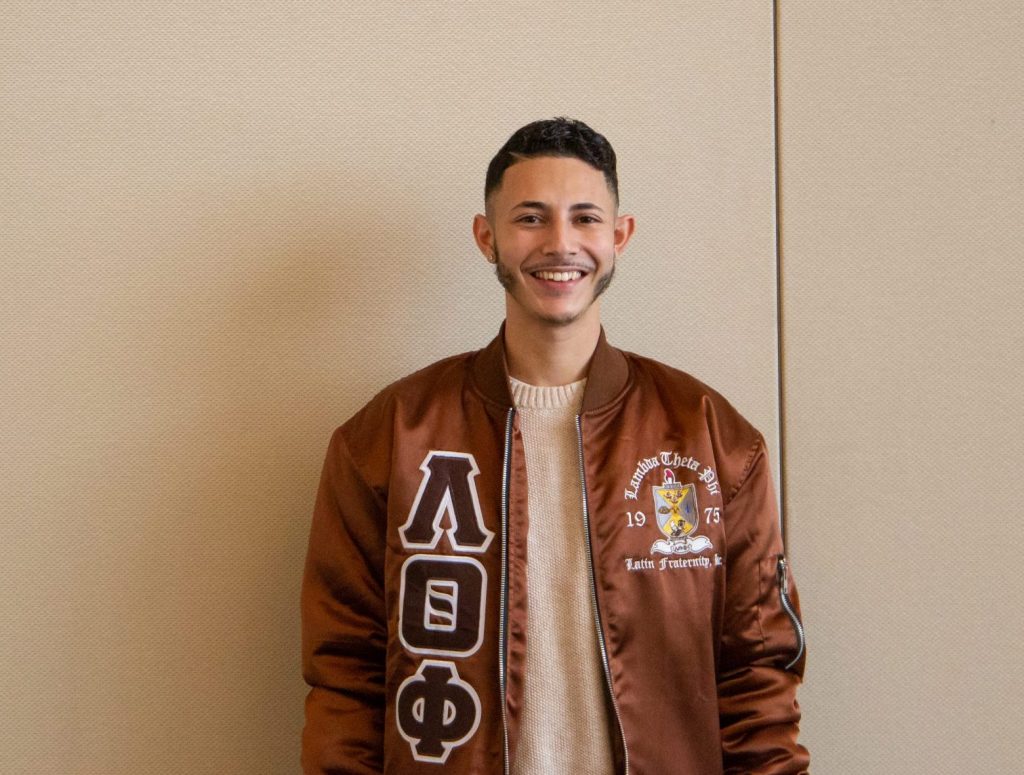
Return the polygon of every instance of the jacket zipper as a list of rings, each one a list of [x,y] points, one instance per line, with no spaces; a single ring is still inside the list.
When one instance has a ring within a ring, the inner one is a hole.
[[[798,662],[804,653],[805,645],[805,634],[803,626],[796,613],[789,598],[789,586],[787,570],[787,561],[784,554],[779,554],[777,564],[777,574],[779,586],[780,600],[783,608],[790,618],[798,640],[798,649],[796,655],[784,668],[788,670]]]
[[[503,736],[503,770],[506,775],[510,773],[508,726],[507,715],[507,686],[506,661],[508,574],[508,561],[507,557],[508,541],[509,481],[510,477],[512,433],[515,407],[508,409],[506,422],[502,476],[501,517],[501,584],[499,609],[499,678],[501,698],[501,709]]]
[[[618,706],[613,689],[608,656],[603,630],[597,595],[595,571],[593,561],[588,500],[583,448],[582,423],[581,416],[577,414],[575,419],[577,435],[579,469],[582,492],[583,517],[586,540],[585,544],[589,574],[591,597],[602,664],[615,718],[623,748],[624,775],[629,775],[629,755]]]

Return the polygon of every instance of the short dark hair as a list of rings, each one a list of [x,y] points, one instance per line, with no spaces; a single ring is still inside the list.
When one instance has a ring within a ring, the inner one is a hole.
[[[618,187],[615,152],[606,138],[579,120],[561,117],[539,120],[526,125],[515,131],[489,163],[485,181],[485,201],[500,185],[505,171],[514,164],[525,159],[548,156],[577,158],[603,173],[609,189],[618,204]]]

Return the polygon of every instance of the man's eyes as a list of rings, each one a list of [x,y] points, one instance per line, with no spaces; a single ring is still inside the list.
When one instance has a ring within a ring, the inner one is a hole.
[[[538,224],[542,223],[542,219],[539,215],[527,214],[516,219],[516,223],[533,224]],[[601,223],[600,217],[591,215],[580,215],[574,220],[578,223],[589,225]]]

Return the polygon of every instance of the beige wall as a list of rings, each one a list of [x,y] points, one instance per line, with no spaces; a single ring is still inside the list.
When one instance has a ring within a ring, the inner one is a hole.
[[[1024,7],[1018,2],[782,2],[780,16],[782,185],[787,457],[790,546],[799,577],[810,642],[809,666],[802,698],[805,735],[819,773],[1019,773],[1024,755],[1019,721],[1024,672],[1021,666],[1024,534],[1020,521],[1024,490],[1019,470],[1024,454],[1024,315],[1022,146],[1024,142]]]
[[[385,382],[445,354],[481,345],[496,329],[501,295],[468,237],[487,159],[513,127],[543,115],[576,114],[609,134],[620,154],[624,205],[641,220],[604,312],[613,340],[689,370],[718,387],[777,440],[772,155],[771,4],[745,1],[581,4],[322,3],[248,2],[5,3],[0,13],[0,562],[0,771],[14,773],[295,772],[304,687],[299,680],[297,594],[314,488],[329,432]],[[1022,620],[1020,461],[1022,457],[1021,172],[1024,10],[1015,2],[779,2],[786,445],[790,539],[811,639],[804,731],[818,773],[987,773],[1019,770]]]
[[[0,348],[0,509],[0,771],[7,773],[295,772],[305,689],[299,677],[298,588],[315,486],[330,431],[384,383],[442,355],[482,345],[496,332],[502,294],[469,239],[487,161],[511,130],[535,117],[577,115],[610,135],[621,156],[623,203],[641,222],[604,310],[613,341],[681,366],[718,386],[775,441],[776,401],[770,4],[711,1],[612,4],[365,2],[19,2],[0,9]]]

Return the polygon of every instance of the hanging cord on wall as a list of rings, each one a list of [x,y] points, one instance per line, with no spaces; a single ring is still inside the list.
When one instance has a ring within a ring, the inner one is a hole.
[[[779,420],[778,443],[779,449],[777,465],[779,472],[779,505],[780,525],[784,546],[787,533],[787,511],[786,507],[787,477],[784,360],[782,286],[783,278],[782,267],[781,214],[779,89],[778,0],[772,0],[772,37],[773,137],[774,163],[773,171],[774,183],[774,242],[776,279],[775,283],[778,416]]]

